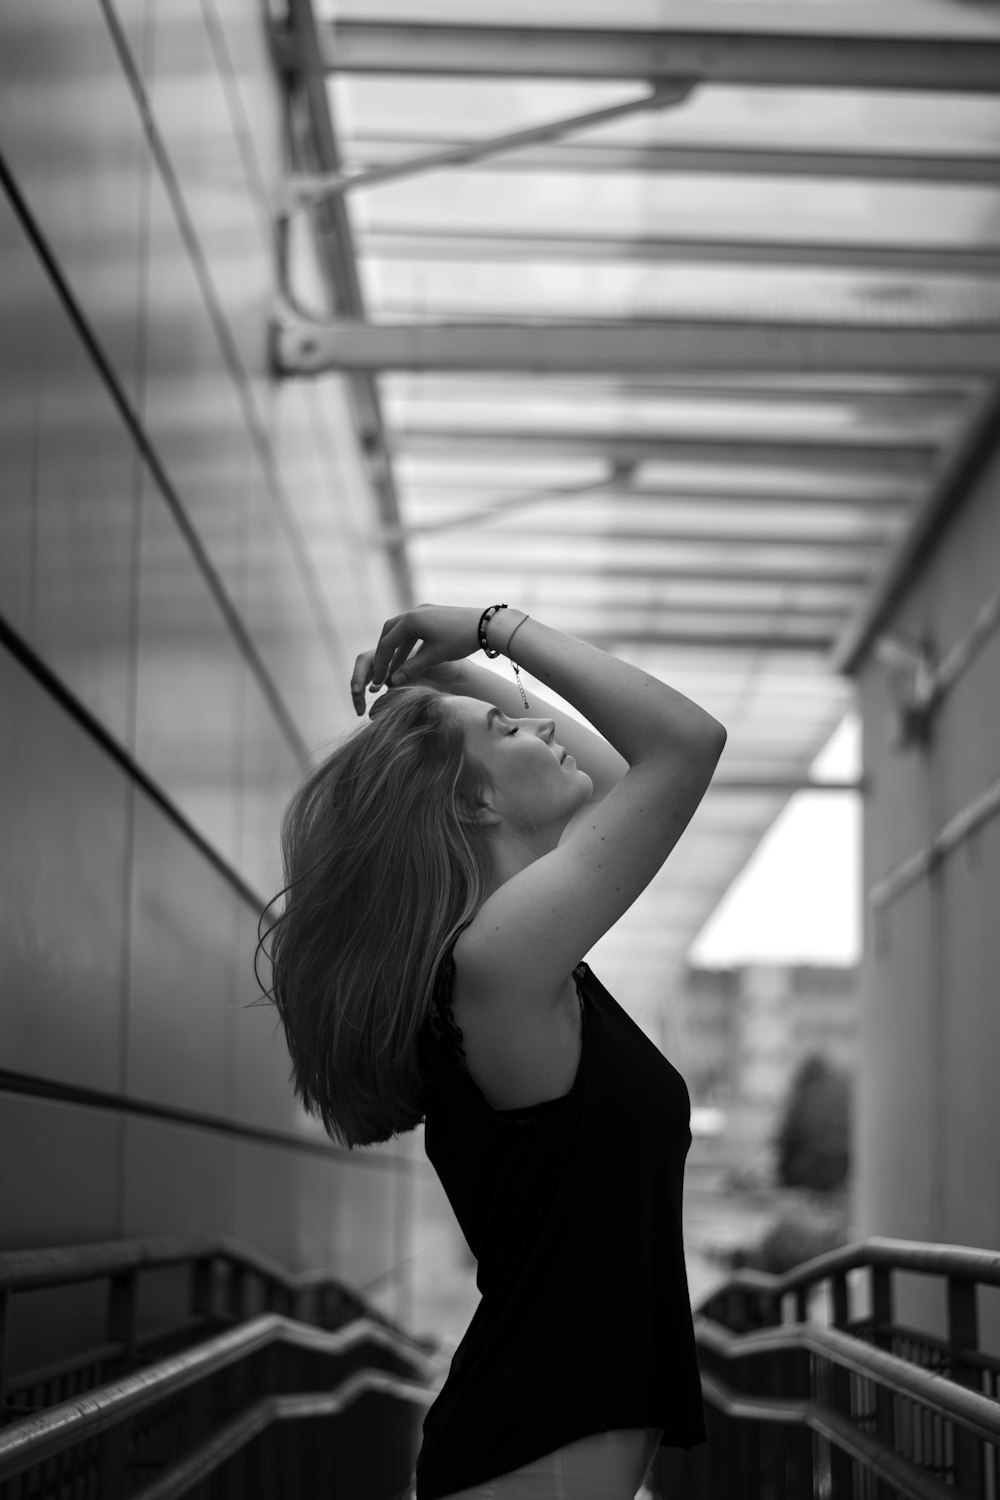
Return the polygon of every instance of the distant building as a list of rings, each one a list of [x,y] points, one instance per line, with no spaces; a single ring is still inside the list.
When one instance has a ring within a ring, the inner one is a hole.
[[[772,1142],[794,1073],[807,1056],[818,1055],[853,1075],[857,1054],[858,970],[852,967],[754,965],[736,969],[688,968],[680,993],[676,1021],[681,1040],[681,1063],[695,1106],[715,1106],[725,1113],[726,1126],[712,1153],[734,1166],[770,1171]]]

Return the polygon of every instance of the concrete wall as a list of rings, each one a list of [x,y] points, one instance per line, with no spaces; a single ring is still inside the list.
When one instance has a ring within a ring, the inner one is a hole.
[[[924,874],[876,914],[868,905],[862,986],[855,1220],[859,1232],[1000,1248],[1000,1087],[1000,816],[994,815],[931,871]],[[867,786],[864,844],[865,886],[870,888],[927,845],[946,823],[1000,778],[1000,634],[995,632],[933,714],[928,742],[895,749],[892,743],[899,689],[894,673],[869,655],[859,670],[859,694],[864,726],[864,775]],[[882,630],[898,640],[927,641],[939,658],[968,632],[978,612],[1000,584],[1000,452],[993,455]],[[914,1315],[939,1321],[915,1279],[909,1305]],[[998,1296],[984,1298],[994,1344],[1000,1349]]]
[[[417,1140],[353,1155],[335,1151],[291,1099],[288,1058],[271,1008],[254,1008],[253,950],[259,906],[278,889],[277,818],[306,761],[353,723],[347,688],[350,664],[398,602],[390,576],[363,538],[376,519],[343,388],[334,380],[276,387],[267,370],[267,329],[275,273],[269,202],[282,165],[282,106],[255,0],[9,1],[0,10],[0,1068],[0,1248],[44,1246],[160,1232],[229,1232],[294,1267],[326,1265],[398,1316],[418,1315],[409,1257],[449,1223]]]

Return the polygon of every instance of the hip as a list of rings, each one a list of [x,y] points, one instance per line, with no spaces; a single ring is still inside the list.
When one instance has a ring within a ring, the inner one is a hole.
[[[518,1469],[450,1495],[444,1500],[632,1500],[648,1476],[663,1432],[663,1428],[628,1428],[593,1434],[549,1453]]]

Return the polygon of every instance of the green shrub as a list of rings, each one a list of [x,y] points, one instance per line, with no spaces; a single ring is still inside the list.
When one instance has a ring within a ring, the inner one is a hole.
[[[813,1215],[804,1207],[801,1214],[786,1214],[773,1224],[758,1244],[743,1251],[740,1257],[740,1264],[777,1275],[847,1243],[846,1225],[842,1217],[837,1215]]]
[[[844,1073],[819,1056],[806,1058],[795,1075],[775,1141],[777,1175],[783,1185],[824,1193],[832,1192],[844,1184],[850,1168],[850,1081]]]

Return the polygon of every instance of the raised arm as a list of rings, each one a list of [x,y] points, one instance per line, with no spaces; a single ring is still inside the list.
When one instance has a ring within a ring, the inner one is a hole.
[[[543,1004],[558,993],[567,973],[647,887],[680,837],[707,788],[725,743],[725,729],[699,705],[644,671],[527,617],[519,625],[502,610],[489,634],[490,644],[503,650],[512,637],[515,657],[538,681],[547,684],[576,707],[627,762],[629,770],[603,800],[582,810],[557,848],[535,860],[493,891],[462,938],[462,964],[479,993],[511,991]]]
[[[488,623],[488,644],[517,660],[538,679],[574,705],[631,767],[652,756],[671,760],[689,744],[696,745],[699,756],[705,750],[706,740],[718,740],[719,754],[726,738],[724,728],[700,706],[651,675],[591,645],[557,631],[515,609],[503,609]]]
[[[504,609],[488,625],[488,644],[514,657],[537,679],[574,705],[627,763],[628,771],[600,802],[588,804],[557,848],[535,859],[494,889],[460,940],[463,967],[483,994],[493,987],[543,1001],[557,995],[574,965],[635,900],[668,857],[706,790],[726,740],[723,727],[697,704],[644,671],[516,611]],[[426,606],[388,622],[375,652],[359,658],[353,685],[357,704],[367,682],[414,680],[429,666],[470,656],[476,649],[479,611]],[[408,661],[417,640],[424,643]]]

